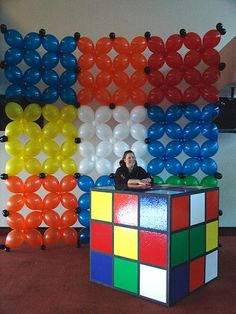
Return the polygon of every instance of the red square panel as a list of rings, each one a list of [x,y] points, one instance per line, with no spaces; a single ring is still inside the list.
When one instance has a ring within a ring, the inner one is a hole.
[[[190,293],[204,284],[204,263],[205,265],[204,259],[205,257],[203,256],[199,258],[190,262],[190,289],[189,287]]]
[[[112,254],[112,225],[99,222],[96,222],[92,221],[91,224],[91,249],[94,250],[100,251],[106,253]]]
[[[167,235],[163,233],[152,232],[148,231],[141,230],[140,233],[140,261],[146,263],[152,264],[157,266],[166,267],[167,265]]]
[[[172,198],[171,207],[171,230],[173,231],[188,227],[189,227],[189,196],[181,196],[183,197],[178,197]]]
[[[114,193],[114,223],[119,224],[129,225],[133,226],[137,226],[138,222],[138,195],[134,195],[124,194]]]
[[[219,208],[218,202],[219,202],[218,190],[214,190],[216,191],[212,191],[206,192],[206,220],[208,221],[213,219],[217,219],[218,218]]]

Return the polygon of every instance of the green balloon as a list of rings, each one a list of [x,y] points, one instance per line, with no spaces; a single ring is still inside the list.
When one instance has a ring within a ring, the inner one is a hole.
[[[184,185],[189,186],[198,186],[200,185],[198,179],[194,176],[186,176],[188,177],[184,178]]]
[[[153,182],[154,184],[158,184],[158,185],[160,184],[164,184],[164,180],[159,176],[156,175],[156,176],[151,177],[153,178]]]
[[[205,176],[201,181],[201,183],[200,184],[205,187],[216,187],[218,186],[218,182],[216,178],[212,176]]]
[[[177,176],[171,176],[167,178],[166,183],[166,184],[173,185],[183,185],[184,183],[183,179],[182,179]]]

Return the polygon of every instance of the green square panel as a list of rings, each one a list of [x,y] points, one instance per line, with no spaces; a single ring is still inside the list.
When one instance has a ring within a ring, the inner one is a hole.
[[[127,260],[115,257],[114,260],[114,287],[122,289],[133,293],[137,293],[138,291],[138,266],[137,262]]]
[[[205,224],[203,224],[196,227],[191,228],[190,231],[190,259],[192,259],[202,255],[205,253]]]
[[[183,230],[183,231],[172,233],[171,238],[171,267],[181,264],[189,260],[189,230]]]

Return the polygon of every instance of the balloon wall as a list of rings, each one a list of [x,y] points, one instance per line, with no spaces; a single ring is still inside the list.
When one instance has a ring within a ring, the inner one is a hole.
[[[5,166],[5,174],[0,175],[6,182],[6,189],[12,193],[3,212],[12,231],[7,235],[6,244],[7,248],[18,247],[24,242],[31,246],[45,247],[61,240],[68,244],[85,243],[89,242],[90,206],[90,188],[97,186],[112,186],[114,173],[125,150],[132,149],[135,153],[139,165],[147,169],[156,184],[216,186],[221,175],[213,158],[218,149],[218,130],[213,121],[219,113],[218,101],[219,94],[215,84],[226,64],[221,62],[219,53],[216,48],[226,31],[219,22],[214,29],[207,31],[202,37],[198,34],[181,29],[179,33],[170,35],[166,41],[156,35],[152,36],[149,32],[129,40],[112,33],[95,41],[78,33],[60,40],[42,29],[37,33],[31,32],[23,36],[16,30],[1,25],[1,31],[8,46],[4,59],[0,65],[9,84],[5,92],[7,103],[5,107],[6,116],[12,121],[6,125],[5,134],[0,139],[10,157]],[[77,220],[84,227],[78,235],[73,226]],[[36,229],[43,223],[49,226],[43,235]],[[25,216],[20,212],[25,206],[30,212]],[[43,117],[44,123],[42,129],[36,121]],[[29,104],[23,108],[20,104],[23,99]],[[61,215],[57,212],[59,207],[65,209]],[[24,172],[27,177],[23,180]]]

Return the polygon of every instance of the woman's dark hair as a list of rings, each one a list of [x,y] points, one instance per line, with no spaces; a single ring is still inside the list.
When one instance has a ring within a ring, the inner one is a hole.
[[[133,154],[135,156],[134,152],[132,150],[129,150],[125,151],[122,158],[119,162],[120,166],[126,165],[125,164],[124,160],[129,153]],[[137,163],[135,160],[135,165],[136,167]]]

